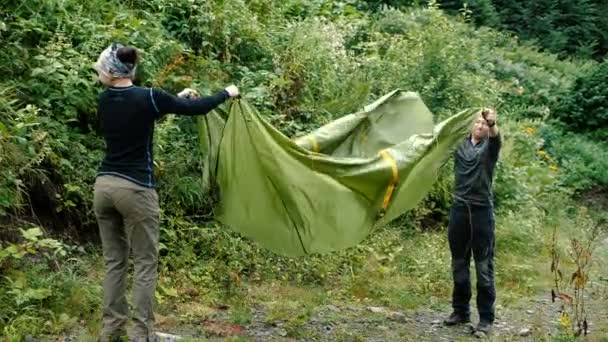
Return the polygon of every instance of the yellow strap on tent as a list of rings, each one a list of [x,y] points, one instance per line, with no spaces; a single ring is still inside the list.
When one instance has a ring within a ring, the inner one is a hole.
[[[294,142],[297,144],[306,139],[307,140],[310,142],[312,151],[316,153],[320,152],[319,151],[319,146],[317,140],[315,136],[311,134],[304,136],[295,139]]]
[[[398,168],[395,160],[388,151],[386,149],[379,151],[379,154],[384,160],[388,162],[391,168],[392,173],[392,177],[385,194],[383,202],[383,210],[386,211],[390,202],[392,195],[397,184],[399,179]]]
[[[313,152],[318,153],[319,151],[319,146],[316,137],[313,135],[309,135],[308,138],[310,140],[312,147]]]

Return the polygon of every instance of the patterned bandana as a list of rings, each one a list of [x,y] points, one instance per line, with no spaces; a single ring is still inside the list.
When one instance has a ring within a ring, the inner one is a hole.
[[[124,47],[123,45],[117,43],[113,43],[101,53],[97,61],[94,65],[94,69],[99,72],[102,72],[112,78],[132,78],[135,73],[136,65],[129,63],[124,63],[119,60],[116,54],[118,49]]]

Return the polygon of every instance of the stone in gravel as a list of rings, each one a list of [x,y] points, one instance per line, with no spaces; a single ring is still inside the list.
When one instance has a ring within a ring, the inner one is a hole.
[[[535,312],[532,310],[527,310],[526,312],[529,314],[533,314]]]
[[[370,306],[372,307],[368,307],[368,311],[369,310],[374,313],[380,313],[384,312],[384,309],[381,307],[376,307]]]
[[[390,313],[389,317],[391,320],[404,323],[407,322],[407,318],[406,315],[400,312],[395,311]]]
[[[526,336],[530,336],[531,332],[531,329],[527,328],[524,328],[519,331],[519,336],[526,337]]]
[[[165,342],[169,342],[178,341],[182,340],[182,337],[177,335],[168,334],[166,333],[156,332],[156,335],[159,337],[161,341]]]
[[[487,337],[485,333],[478,331],[476,331],[473,335],[474,337],[479,338],[485,338]]]
[[[277,329],[277,333],[281,336],[283,337],[287,336],[287,331],[285,329],[279,328],[281,329]]]
[[[340,309],[337,307],[333,305],[326,305],[326,309],[327,309],[334,312],[340,312]]]
[[[435,321],[434,319],[431,323],[435,325],[441,324],[441,320],[437,319]]]
[[[268,336],[272,334],[273,333],[269,330],[259,326],[253,327],[253,326],[248,329],[248,334],[252,336],[262,337],[263,336]]]

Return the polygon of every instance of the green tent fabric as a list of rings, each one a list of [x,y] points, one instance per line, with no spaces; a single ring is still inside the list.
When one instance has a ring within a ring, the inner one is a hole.
[[[201,118],[199,131],[204,163],[204,184],[209,191],[217,183],[220,199],[215,214],[218,221],[276,253],[288,256],[298,256],[313,253],[326,253],[354,246],[360,242],[377,226],[384,225],[417,205],[430,190],[437,177],[439,169],[457,145],[469,131],[477,110],[467,109],[435,125],[432,115],[417,93],[395,90],[367,106],[362,111],[344,116],[302,137],[290,139],[268,123],[243,98],[230,102],[227,120],[217,111]]]

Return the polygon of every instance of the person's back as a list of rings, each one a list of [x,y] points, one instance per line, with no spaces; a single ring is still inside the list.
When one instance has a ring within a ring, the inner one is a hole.
[[[100,94],[98,101],[98,113],[102,134],[106,143],[105,156],[100,165],[94,188],[94,208],[102,242],[105,267],[102,341],[125,337],[129,308],[125,296],[129,254],[133,254],[135,272],[133,289],[134,325],[133,338],[138,341],[154,339],[153,325],[154,321],[153,304],[157,273],[160,211],[153,172],[153,137],[155,120],[168,113],[184,115],[203,115],[215,108],[229,97],[238,95],[238,89],[232,86],[205,98],[187,99],[171,95],[161,90],[134,86],[131,80],[134,74],[137,57],[136,49],[113,45],[102,53],[95,66],[101,82],[108,88]]]
[[[153,187],[153,151],[152,147],[155,115],[155,111],[152,107],[151,97],[149,89],[133,86],[123,88],[110,87],[99,96],[98,114],[100,122],[100,127],[106,143],[105,157],[99,169],[99,175],[115,175],[132,181],[140,185],[148,187]]]
[[[98,175],[112,175],[126,179],[143,186],[151,188],[155,186],[153,174],[153,136],[155,120],[165,114],[172,113],[183,115],[200,115],[205,114],[226,100],[230,96],[226,90],[221,91],[212,96],[190,100],[176,97],[158,89],[140,87],[131,85],[126,87],[109,87],[99,96],[98,111],[102,131],[106,144],[106,155],[100,167]]]

